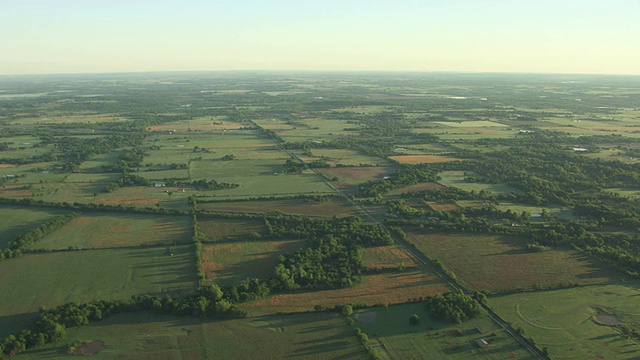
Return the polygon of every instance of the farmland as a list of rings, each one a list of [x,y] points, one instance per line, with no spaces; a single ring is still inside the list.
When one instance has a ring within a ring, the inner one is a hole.
[[[621,333],[621,325],[626,324],[635,328],[637,325],[639,310],[636,298],[638,294],[638,284],[634,282],[616,285],[599,285],[560,290],[527,293],[499,296],[491,299],[491,303],[497,311],[516,326],[521,327],[527,335],[533,337],[541,346],[548,347],[551,355],[560,358],[603,358],[634,359],[640,355],[640,346],[634,338],[630,338]]]
[[[425,253],[442,261],[446,267],[455,273],[462,283],[475,290],[488,290],[494,292],[506,291],[514,289],[529,289],[533,287],[547,287],[566,284],[591,284],[606,283],[619,280],[621,276],[584,256],[573,250],[558,249],[541,252],[529,252],[525,250],[526,240],[505,236],[477,234],[433,233],[428,234],[410,233],[408,239]]]
[[[247,278],[267,278],[271,276],[277,264],[279,255],[295,252],[304,246],[304,241],[300,240],[278,241],[241,241],[227,242],[205,246],[203,257],[203,266],[207,279],[223,286],[229,286]]]
[[[633,77],[510,74],[220,73],[120,74],[0,78],[0,353],[21,358],[67,358],[67,343],[99,339],[107,347],[94,356],[108,358],[364,358],[375,348],[380,358],[506,359],[545,358],[545,349],[558,358],[638,358],[638,340],[633,300],[640,275],[640,167],[640,81]],[[459,290],[467,293],[498,314],[495,322],[486,316],[456,325],[431,319],[424,308],[425,298]],[[354,325],[333,311],[354,304]],[[481,335],[491,340],[486,348],[473,344]],[[368,341],[358,340],[354,326],[370,336]],[[420,325],[408,324],[411,313],[420,314]],[[33,323],[48,316],[46,329]]]
[[[69,343],[91,339],[100,339],[107,347],[93,356],[101,358],[138,359],[172,359],[177,356],[183,359],[200,359],[214,357],[218,359],[258,358],[265,359],[279,359],[291,357],[302,359],[317,359],[321,357],[348,359],[361,359],[366,354],[351,333],[349,326],[345,324],[344,320],[333,314],[305,314],[289,316],[264,316],[248,320],[240,320],[205,322],[195,319],[171,316],[160,316],[148,313],[142,313],[125,316],[121,315],[106,320],[96,325],[70,330],[68,334]],[[26,359],[67,358],[67,346],[57,343],[35,352],[28,352],[19,357]]]
[[[478,357],[492,359],[530,359],[529,354],[517,344],[514,340],[492,321],[486,317],[472,320],[463,324],[448,324],[429,319],[423,305],[419,303],[413,304],[394,305],[387,308],[381,307],[357,311],[355,315],[355,325],[368,335],[373,347],[390,358],[395,359],[427,358],[432,359],[466,359]],[[484,349],[479,348],[474,341],[486,338],[490,343],[488,347]],[[413,314],[417,314],[421,319],[420,323],[416,325],[409,325],[409,317]],[[482,333],[476,329],[482,329]]]

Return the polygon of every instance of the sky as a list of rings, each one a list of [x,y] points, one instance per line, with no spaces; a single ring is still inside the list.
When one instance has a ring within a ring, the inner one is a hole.
[[[0,0],[0,74],[96,73],[115,72],[220,70],[421,71],[563,73],[640,74],[640,0],[300,0]]]

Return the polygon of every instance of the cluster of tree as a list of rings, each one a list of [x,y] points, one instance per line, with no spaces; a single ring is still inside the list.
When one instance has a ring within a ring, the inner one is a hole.
[[[145,150],[140,147],[136,147],[123,153],[119,155],[117,160],[114,164],[108,165],[103,165],[102,168],[104,172],[116,172],[123,173],[132,169],[132,168],[142,166],[145,154]]]
[[[422,166],[406,166],[397,170],[386,179],[380,180],[370,180],[359,185],[359,189],[362,195],[366,197],[379,197],[395,189],[416,184],[420,182],[428,182],[437,181],[439,178],[437,173],[442,170],[442,165],[426,165]]]
[[[298,162],[292,159],[287,159],[284,165],[284,169],[283,171],[284,173],[293,174],[297,174],[302,173],[306,168],[307,170],[307,166],[306,164],[302,162]]]
[[[362,247],[386,245],[393,241],[389,233],[382,227],[378,225],[364,224],[360,218],[352,218],[325,220],[314,220],[304,217],[279,218],[265,219],[268,236],[304,238],[308,238],[308,247],[300,250],[295,253],[281,256],[280,262],[276,268],[273,286],[277,289],[284,290],[291,290],[299,288],[339,288],[351,286],[361,281],[363,272],[365,268],[362,258]]]
[[[292,238],[306,238],[310,240],[319,239],[327,235],[332,235],[336,237],[345,237],[344,241],[355,245],[367,247],[388,245],[394,242],[387,230],[381,226],[376,224],[365,224],[360,217],[335,218],[324,220],[314,220],[304,216],[283,216],[281,217],[275,217],[265,218],[265,225],[267,229],[267,236],[271,236],[281,238],[285,237]]]
[[[70,221],[77,216],[77,213],[68,213],[70,214],[61,215],[50,221],[20,236],[14,241],[8,244],[4,250],[0,248],[0,261],[6,259],[17,257],[29,250],[34,243]]]
[[[14,355],[20,352],[65,338],[67,328],[86,325],[92,322],[99,321],[115,314],[148,311],[165,314],[170,314],[203,318],[244,318],[248,313],[225,298],[223,290],[216,285],[201,287],[193,294],[181,299],[174,299],[167,295],[163,296],[133,296],[129,301],[97,301],[83,304],[67,303],[48,310],[41,310],[32,330],[26,329],[17,334],[6,336],[0,343],[0,358],[4,355]]]
[[[218,182],[214,180],[206,180],[202,179],[200,180],[196,180],[191,182],[191,186],[192,186],[199,190],[213,190],[232,189],[238,187],[239,185],[234,183],[230,183]]]
[[[447,322],[461,323],[467,320],[486,315],[486,311],[477,300],[465,294],[461,291],[449,292],[426,298],[425,303],[428,314],[435,319]]]
[[[55,140],[55,148],[62,153],[62,159],[64,160],[63,169],[73,171],[79,167],[81,163],[87,160],[93,156],[99,154],[107,153],[120,148],[139,146],[144,138],[144,133],[125,133],[123,134],[112,134],[100,137],[92,138],[84,138],[68,136],[62,137]]]
[[[115,181],[106,186],[105,192],[109,193],[115,191],[121,187],[128,186],[151,186],[152,182],[148,179],[135,174],[125,173],[125,174]]]

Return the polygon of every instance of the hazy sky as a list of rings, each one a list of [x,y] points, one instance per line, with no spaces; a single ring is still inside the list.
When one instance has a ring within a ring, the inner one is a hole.
[[[597,73],[640,74],[640,0],[314,0],[0,0],[0,74],[112,72],[182,70],[374,70]]]

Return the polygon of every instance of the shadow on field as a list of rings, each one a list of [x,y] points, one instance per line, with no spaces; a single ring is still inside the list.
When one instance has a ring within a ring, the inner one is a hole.
[[[94,321],[88,326],[97,327],[101,327],[115,325],[135,325],[151,323],[169,323],[169,327],[181,327],[190,326],[196,324],[200,324],[204,321],[202,319],[188,316],[183,316],[168,314],[161,314],[145,311],[140,311],[142,312],[117,314],[100,321]]]
[[[31,329],[33,326],[38,315],[38,312],[31,312],[27,313],[24,313],[0,316],[0,340],[11,334],[15,334],[19,332],[24,329]]]

